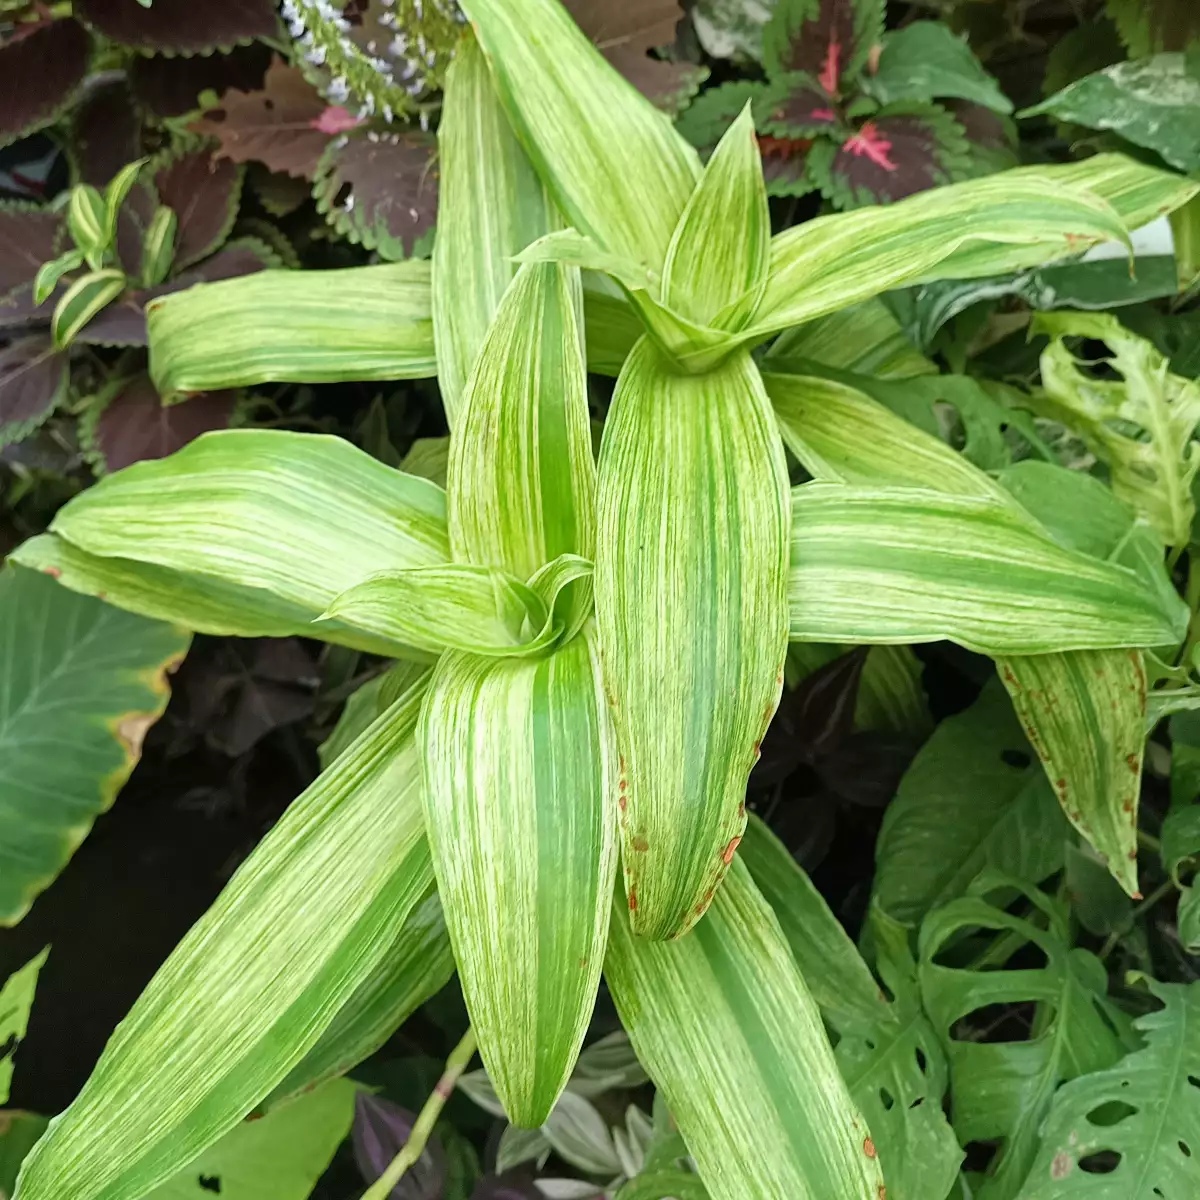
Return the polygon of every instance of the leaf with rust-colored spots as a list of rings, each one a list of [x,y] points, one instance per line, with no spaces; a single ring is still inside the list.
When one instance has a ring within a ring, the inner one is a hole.
[[[821,150],[833,152],[823,156],[817,173],[824,194],[840,208],[896,201],[924,190],[946,184],[969,171],[968,145],[961,129],[950,115],[935,105],[911,104],[888,106],[862,124],[835,148],[823,145]]]
[[[67,106],[85,77],[91,53],[91,40],[86,30],[75,20],[65,19],[19,25],[0,42],[0,146],[4,146],[55,120]]]
[[[125,0],[75,0],[75,14],[110,40],[154,53],[194,54],[232,45],[255,38],[275,36],[278,29],[274,0],[156,0],[148,7]]]
[[[69,355],[55,347],[50,337],[43,333],[15,341],[0,350],[0,447],[21,440],[40,426],[66,396],[69,383]]]
[[[261,89],[272,58],[271,50],[259,42],[227,52],[184,58],[176,56],[139,56],[128,68],[130,86],[136,100],[150,112],[159,117],[178,117],[197,109],[201,92],[212,91],[220,95],[234,89],[251,92]]]
[[[438,188],[437,144],[435,137],[417,132],[382,134],[362,132],[341,135],[324,151],[312,190],[318,208],[339,232],[368,250],[377,250],[381,257],[393,261],[425,254],[437,214]]]
[[[35,898],[56,877],[86,835],[95,817],[110,806],[138,759],[146,729],[162,714],[169,694],[167,675],[185,655],[190,636],[173,626],[135,616],[65,589],[36,572],[10,567],[0,573],[0,661],[6,664],[5,688],[0,689],[0,760],[4,765],[4,804],[0,808],[0,925],[17,923]]]
[[[178,219],[173,267],[178,272],[214,252],[226,239],[236,219],[241,193],[243,169],[226,159],[215,158],[208,147],[188,151],[163,163],[154,174],[154,183],[161,202],[175,211]]]
[[[258,161],[274,171],[312,180],[330,138],[316,126],[326,108],[326,103],[300,70],[276,58],[266,72],[259,90],[249,90],[233,87],[223,93],[219,106],[208,110],[191,127],[193,131],[219,139],[219,154],[236,162]]]
[[[148,376],[137,377],[106,398],[96,400],[82,418],[80,430],[82,440],[98,473],[117,471],[135,462],[166,457],[204,433],[228,427],[236,402],[236,391],[206,392],[178,404],[164,405]]]
[[[999,659],[996,665],[1027,735],[1038,754],[1066,816],[1098,852],[1115,878],[1130,895],[1137,897],[1137,824],[1146,718],[1146,675],[1140,650],[1097,650]]]
[[[80,181],[103,189],[125,165],[137,159],[141,152],[141,118],[131,102],[129,91],[124,81],[115,81],[92,90],[74,114],[71,152]]]
[[[883,32],[883,0],[779,0],[773,16],[763,31],[763,60],[769,74],[774,76],[793,71],[803,71],[818,81],[828,95],[835,97],[846,94],[849,83],[867,61],[873,47],[878,44]]]

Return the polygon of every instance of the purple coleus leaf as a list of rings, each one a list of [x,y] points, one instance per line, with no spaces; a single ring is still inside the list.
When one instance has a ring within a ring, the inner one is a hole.
[[[69,359],[66,353],[57,349],[47,334],[39,334],[12,342],[0,351],[0,446],[4,446],[27,436],[45,421],[67,394],[69,379]]]
[[[843,123],[838,106],[824,87],[811,77],[803,73],[795,72],[773,79],[755,108],[756,126],[762,132],[773,137],[793,139],[814,136],[835,135]]]
[[[125,165],[137,159],[141,152],[142,123],[124,81],[114,81],[90,91],[75,113],[73,129],[73,151],[80,181],[101,188],[105,187]]]
[[[0,147],[53,121],[66,107],[85,77],[91,53],[91,40],[86,30],[76,21],[69,19],[20,24],[0,42]]]
[[[790,72],[804,72],[817,81],[828,95],[835,98],[844,93],[846,83],[857,74],[882,36],[884,8],[883,0],[780,0],[773,15],[763,31],[764,64],[772,78]]]
[[[11,323],[5,316],[15,313],[19,303],[23,313],[31,312],[31,286],[41,265],[57,257],[62,229],[62,218],[60,214],[21,203],[0,205],[0,327]]]
[[[227,428],[235,410],[236,392],[229,390],[200,394],[180,403],[165,407],[147,374],[137,376],[86,413],[81,423],[82,440],[98,473],[118,470],[137,461],[167,457],[205,432]]]
[[[140,56],[128,68],[131,89],[138,102],[155,115],[161,117],[177,117],[196,110],[201,92],[209,90],[220,94],[230,89],[253,91],[261,88],[272,57],[270,49],[259,42],[227,52],[184,58],[173,56]]]
[[[278,31],[274,0],[155,0],[150,8],[129,0],[75,0],[74,12],[105,36],[117,42],[149,51],[194,54],[230,46],[259,37],[271,37]]]
[[[214,252],[226,239],[236,219],[243,180],[243,168],[226,159],[216,158],[209,147],[201,147],[169,159],[155,172],[154,182],[160,201],[175,211],[178,220],[174,265],[176,270],[185,268]]]
[[[352,1129],[352,1143],[355,1159],[361,1174],[368,1183],[375,1183],[407,1141],[417,1116],[410,1111],[365,1091],[360,1091],[355,1098],[355,1114]],[[431,1136],[420,1157],[390,1194],[391,1200],[441,1200],[446,1184],[447,1164],[444,1150],[436,1136]]]
[[[894,201],[964,176],[970,169],[968,147],[960,126],[943,110],[932,104],[887,107],[861,125],[838,146],[822,153],[816,173],[823,191],[839,208]]]
[[[355,131],[336,138],[322,156],[313,191],[318,208],[342,235],[393,262],[423,252],[436,219],[438,188],[435,137],[420,132],[382,133]]]

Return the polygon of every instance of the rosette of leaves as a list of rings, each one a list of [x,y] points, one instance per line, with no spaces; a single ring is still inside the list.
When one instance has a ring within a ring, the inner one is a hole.
[[[885,35],[880,0],[781,0],[763,33],[764,81],[735,81],[703,93],[680,118],[680,130],[702,150],[711,150],[748,100],[752,104],[769,194],[799,197],[817,189],[839,209],[896,200],[934,186],[1011,165],[1010,103],[961,38],[940,22],[920,21]]]
[[[196,284],[230,278],[281,264],[273,248],[253,237],[227,241],[237,215],[241,190],[241,167],[214,159],[206,145],[195,144],[167,152],[151,161],[129,163],[103,191],[85,182],[71,190],[64,214],[34,207],[12,208],[0,214],[0,247],[7,269],[2,281],[10,305],[4,319],[14,338],[0,353],[0,445],[20,440],[38,429],[73,393],[80,399],[72,407],[86,455],[98,472],[171,453],[202,432],[227,426],[234,414],[237,396],[231,391],[184,398],[188,404],[164,407],[146,372],[146,306],[152,299]],[[88,153],[80,157],[88,170]]]

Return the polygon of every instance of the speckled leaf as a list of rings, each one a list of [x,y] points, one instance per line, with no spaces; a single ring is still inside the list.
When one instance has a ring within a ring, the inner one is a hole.
[[[93,402],[94,408],[84,415],[81,435],[99,474],[117,471],[135,462],[167,457],[203,433],[228,427],[235,406],[236,394],[230,390],[197,395],[180,404],[165,406],[147,375],[139,375],[107,399]]]
[[[291,805],[165,962],[120,1025],[75,1101],[55,1121],[23,1166],[18,1191],[27,1200],[71,1196],[77,1200],[136,1200],[227,1134],[306,1055],[345,1004],[390,952],[402,927],[428,893],[432,878],[421,813],[420,761],[413,733],[424,691],[420,685],[402,697]]]
[[[273,0],[205,0],[201,5],[188,0],[154,0],[150,8],[122,0],[76,0],[75,13],[108,39],[151,52],[193,54],[259,37],[274,37],[279,30]]]
[[[0,573],[0,656],[5,682],[0,710],[0,755],[5,803],[0,813],[0,925],[19,922],[35,897],[51,883],[88,833],[95,817],[109,808],[140,757],[143,738],[165,708],[169,693],[166,675],[179,664],[187,650],[190,637],[178,628],[132,615],[61,587],[50,579],[26,569],[10,567]]]
[[[883,3],[879,0],[778,0],[774,14],[763,32],[763,61],[769,72],[804,71],[820,81],[828,94],[836,96],[847,90],[846,85],[864,64],[873,46],[879,42],[883,32]]]
[[[45,421],[66,396],[69,384],[69,359],[66,353],[55,348],[51,340],[43,334],[14,341],[0,350],[0,446],[21,440]]]
[[[141,153],[141,119],[131,101],[128,88],[122,79],[90,90],[74,114],[71,153],[79,181],[101,188],[105,187],[123,167],[137,159]]]
[[[91,40],[86,31],[76,20],[68,19],[20,24],[0,42],[0,146],[6,145],[54,120],[66,107],[84,78],[91,54]]]
[[[686,937],[663,943],[635,936],[621,894],[616,895],[605,976],[635,1051],[663,1096],[711,1195],[733,1200],[787,1197],[791,1200],[878,1200],[884,1186],[874,1142],[836,1067],[818,1009],[768,904],[755,886],[745,863],[736,862],[705,919]]]
[[[275,170],[300,178],[314,179],[320,159],[331,137],[315,125],[327,104],[301,70],[276,57],[261,79],[261,86],[250,87],[240,81],[231,83],[216,107],[208,109],[191,127],[194,131],[217,139],[219,143],[217,154],[237,162],[258,161]]]
[[[196,110],[201,91],[210,90],[222,95],[226,113],[229,105],[228,93],[232,88],[251,93],[263,87],[265,74],[273,59],[270,49],[258,42],[232,51],[185,58],[163,55],[138,57],[128,68],[130,86],[137,101],[150,112],[161,118],[177,117]],[[215,123],[218,119],[210,108],[204,115]]]
[[[316,173],[313,192],[319,210],[346,237],[390,261],[416,256],[424,248],[437,216],[439,166],[436,157],[437,142],[432,135],[414,133],[349,133],[336,138],[323,153]]]
[[[448,929],[481,1056],[512,1123],[532,1128],[545,1122],[572,1071],[593,1010],[604,955],[616,867],[616,749],[605,705],[596,638],[590,628],[546,658],[526,660],[491,660],[459,653],[446,653],[437,666],[422,721],[426,822]]]
[[[707,375],[676,375],[643,338],[622,371],[604,434],[600,463],[596,597],[606,673],[623,762],[621,820],[630,919],[636,934],[660,938],[680,934],[702,916],[734,856],[745,822],[745,783],[780,695],[786,646],[785,584],[789,504],[782,449],[756,366],[740,353]]]
[[[190,150],[163,163],[154,174],[154,182],[160,201],[176,212],[178,220],[174,269],[179,272],[217,250],[228,235],[236,218],[242,184],[242,169],[228,160],[215,159],[206,147]]]
[[[1001,659],[997,666],[1017,712],[1069,819],[1098,851],[1121,886],[1137,897],[1137,821],[1146,715],[1146,679],[1141,652],[1116,650]]]

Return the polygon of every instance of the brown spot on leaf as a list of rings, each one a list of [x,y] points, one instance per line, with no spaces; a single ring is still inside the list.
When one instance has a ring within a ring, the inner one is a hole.
[[[864,1141],[863,1146],[863,1150],[866,1156],[871,1159],[875,1159],[877,1156],[876,1148],[871,1138],[867,1137]]]
[[[1136,851],[1138,850],[1134,849],[1129,851],[1127,856],[1130,861],[1136,861],[1138,856]]]
[[[630,912],[637,912],[637,899],[636,886],[629,889],[628,900],[628,905]]]
[[[722,853],[721,857],[723,863],[727,866],[731,864],[739,844],[742,840],[740,836],[735,836],[730,841]]]
[[[637,852],[644,853],[648,851],[649,847],[648,841],[643,836],[637,836],[632,839],[632,849]]]
[[[146,733],[156,720],[156,714],[140,713],[131,713],[120,718],[115,725],[115,732],[118,739],[125,747],[130,756],[135,760],[140,757],[142,746]]]
[[[44,574],[52,578],[57,579],[61,577],[62,573],[60,568],[52,566],[49,566],[43,569]]]
[[[618,795],[618,803],[620,811],[623,813],[627,810],[627,797],[624,793]]]
[[[1052,1161],[1050,1173],[1053,1180],[1061,1180],[1069,1174],[1074,1165],[1074,1158],[1065,1151],[1059,1151]]]
[[[1139,774],[1141,765],[1139,756],[1136,754],[1128,754],[1125,759],[1127,765],[1133,774]]]

